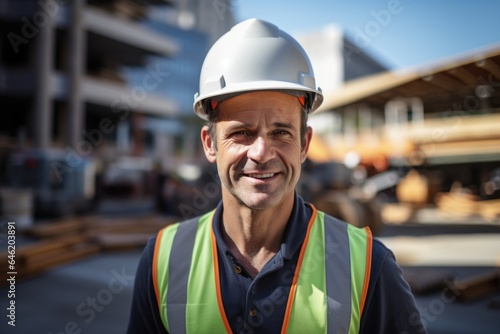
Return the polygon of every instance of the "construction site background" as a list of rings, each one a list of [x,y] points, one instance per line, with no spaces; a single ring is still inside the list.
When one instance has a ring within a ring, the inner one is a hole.
[[[170,1],[94,0],[52,1],[0,1],[0,27],[2,42],[0,49],[0,303],[7,316],[0,324],[0,332],[58,332],[124,333],[127,320],[135,271],[143,246],[161,227],[205,213],[220,201],[220,184],[215,166],[206,163],[198,138],[202,124],[192,111],[193,94],[198,90],[199,68],[211,44],[236,22],[231,1],[174,0]],[[296,192],[322,210],[356,226],[370,226],[375,236],[393,250],[416,297],[429,333],[500,333],[500,167],[500,46],[493,46],[407,71],[392,71],[332,25],[297,37],[310,56],[326,99],[319,111],[309,119],[315,133]]]

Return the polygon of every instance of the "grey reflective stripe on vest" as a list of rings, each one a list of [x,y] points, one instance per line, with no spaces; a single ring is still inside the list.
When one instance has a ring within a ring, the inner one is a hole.
[[[327,333],[348,333],[351,315],[351,268],[349,246],[349,239],[346,225],[338,222],[332,217],[325,214],[325,251],[326,261],[325,259],[326,273],[327,306],[328,312]],[[346,271],[344,275],[340,275],[335,271],[339,268]]]
[[[167,293],[167,315],[169,327],[171,333],[186,333],[186,313],[187,295],[188,279],[190,271],[192,255],[198,224],[198,219],[193,219],[180,224],[173,240],[171,254],[171,260],[169,263],[169,287]],[[175,264],[175,270],[172,268]]]

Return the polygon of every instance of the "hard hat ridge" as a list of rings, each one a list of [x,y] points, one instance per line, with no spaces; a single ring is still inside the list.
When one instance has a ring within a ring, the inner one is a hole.
[[[249,38],[272,37],[279,37],[280,29],[275,25],[266,21],[261,20],[254,18],[243,21],[239,24],[235,25],[231,30],[235,32],[239,31],[241,38]]]

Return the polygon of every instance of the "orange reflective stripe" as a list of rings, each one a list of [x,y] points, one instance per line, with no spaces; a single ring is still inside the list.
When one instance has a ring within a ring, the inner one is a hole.
[[[288,299],[284,318],[281,333],[283,334],[287,332],[288,326],[292,311],[292,308],[296,292],[297,286],[298,278],[302,264],[310,234],[313,224],[316,218],[317,212],[316,208],[311,204],[311,207],[313,211],[309,222],[305,238],[301,247],[301,248],[297,264],[292,282]]]
[[[158,261],[159,251],[161,243],[161,240],[163,232],[167,227],[165,227],[158,232],[155,244],[153,260],[152,267],[152,272],[153,284],[157,301],[158,305],[158,308],[161,309],[159,288],[158,285],[158,277],[157,273],[158,269],[157,267]]]
[[[368,291],[369,284],[371,272],[372,249],[372,235],[371,230],[367,227],[365,227],[365,229],[367,236],[366,260],[366,265],[364,281],[361,301],[360,306],[360,316],[362,316],[365,303]]]
[[[210,228],[211,233],[212,247],[212,254],[214,261],[214,272],[215,284],[217,299],[218,307],[227,333],[232,333],[227,316],[225,312],[223,303],[222,299],[220,282],[219,269],[219,265],[216,240],[215,235],[212,228]],[[213,214],[212,217],[213,220]]]

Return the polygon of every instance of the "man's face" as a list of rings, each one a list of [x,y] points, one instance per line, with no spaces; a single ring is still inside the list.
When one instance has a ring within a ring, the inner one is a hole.
[[[219,104],[220,116],[216,126],[217,151],[206,126],[202,131],[202,138],[206,156],[210,162],[217,163],[219,175],[223,186],[223,201],[234,200],[252,209],[265,209],[274,207],[293,196],[295,186],[300,176],[301,164],[306,157],[312,132],[309,127],[303,146],[301,143],[300,131],[301,121],[301,106],[296,97],[282,93],[274,92],[252,92],[234,97]]]

